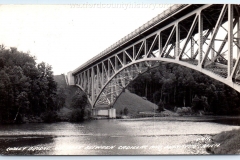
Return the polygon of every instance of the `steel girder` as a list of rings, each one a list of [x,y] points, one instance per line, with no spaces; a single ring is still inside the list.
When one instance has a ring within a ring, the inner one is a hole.
[[[226,4],[222,5],[215,5],[207,4],[197,9],[152,33],[142,38],[138,41],[120,51],[115,53],[75,75],[74,74],[75,84],[87,93],[90,102],[93,108],[98,107],[112,106],[120,95],[130,82],[137,78],[141,74],[156,66],[161,62],[174,63],[196,70],[226,84],[240,92],[240,53],[240,24],[239,5]]]

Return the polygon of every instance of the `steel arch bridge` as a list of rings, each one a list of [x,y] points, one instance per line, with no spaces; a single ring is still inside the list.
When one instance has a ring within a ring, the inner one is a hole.
[[[213,78],[231,87],[240,92],[240,30],[240,6],[229,4],[200,4],[202,5],[193,4],[183,5],[174,5],[148,22],[114,44],[73,71],[68,73],[68,83],[79,87],[88,95],[88,99],[91,104],[93,109],[107,106],[112,107],[116,100],[131,81],[135,79],[141,74],[157,66],[161,63],[174,63],[196,70]]]

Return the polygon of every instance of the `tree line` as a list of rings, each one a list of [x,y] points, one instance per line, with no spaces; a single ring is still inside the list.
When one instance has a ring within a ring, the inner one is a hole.
[[[53,121],[57,120],[56,111],[60,110],[65,104],[66,92],[63,88],[57,87],[57,83],[54,81],[54,77],[52,67],[44,62],[37,64],[36,62],[36,58],[28,53],[26,53],[19,51],[15,48],[6,49],[4,45],[0,45],[0,123],[13,123],[22,122],[24,117],[34,116],[35,117],[42,115],[48,120]],[[132,92],[138,95],[146,98],[159,106],[159,112],[164,108],[173,109],[176,107],[192,107],[193,111],[203,110],[207,112],[211,112],[218,115],[232,115],[240,114],[240,95],[238,92],[224,84],[196,71],[174,64],[161,64],[161,65],[141,75],[128,86],[128,89]],[[82,121],[86,115],[90,116],[90,111],[85,108],[88,106],[86,94],[85,96],[82,92],[77,92],[73,97],[70,107],[74,109],[71,115],[71,121]]]
[[[158,67],[154,68],[140,76],[129,85],[129,90],[134,93],[146,98],[159,106],[159,110],[162,110],[164,108],[172,109],[175,107],[191,107],[195,111],[204,110],[204,111],[219,115],[233,115],[240,114],[240,106],[237,104],[240,104],[240,94],[236,91],[228,86],[209,77],[197,71],[176,64],[172,64],[162,64]]]
[[[0,123],[8,123],[21,122],[23,117],[31,115],[34,116],[38,116],[44,113],[48,113],[59,110],[63,106],[65,102],[64,95],[61,90],[57,90],[57,84],[54,80],[53,74],[52,67],[44,62],[37,64],[35,58],[28,53],[21,52],[14,48],[6,49],[4,45],[0,45],[0,111]]]

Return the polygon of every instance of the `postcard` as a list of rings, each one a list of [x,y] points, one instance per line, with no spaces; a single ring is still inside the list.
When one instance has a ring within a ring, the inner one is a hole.
[[[240,154],[240,24],[240,4],[165,4],[136,2],[132,3],[93,3],[87,2],[78,4],[58,5],[0,5],[0,126],[0,155],[9,155],[135,155],[219,155]]]

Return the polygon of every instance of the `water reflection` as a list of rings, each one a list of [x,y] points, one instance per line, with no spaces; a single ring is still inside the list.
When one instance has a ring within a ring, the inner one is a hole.
[[[0,125],[0,154],[29,155],[33,154],[36,155],[116,155],[130,155],[161,154],[187,154],[191,153],[188,149],[184,148],[173,149],[165,146],[183,145],[202,137],[224,131],[240,128],[240,119],[235,118],[234,122],[230,125],[222,124],[222,121],[229,123],[233,121],[226,118],[208,118],[190,117],[166,118],[155,118],[123,120],[108,120],[88,121],[84,123],[69,123],[35,124],[9,125]],[[25,149],[20,151],[14,150],[14,147],[25,147]],[[9,148],[13,150],[6,150]],[[110,149],[106,147],[112,147]],[[129,147],[133,147],[130,150]]]

